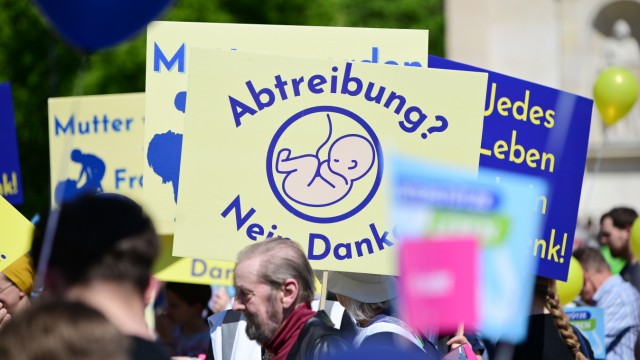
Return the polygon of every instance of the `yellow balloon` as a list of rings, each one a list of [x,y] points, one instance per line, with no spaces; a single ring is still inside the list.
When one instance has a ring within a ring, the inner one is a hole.
[[[637,257],[640,257],[640,217],[639,217],[637,218],[636,218],[631,227],[630,232],[630,242],[633,254]]]
[[[584,276],[583,269],[578,260],[571,256],[571,258],[567,282],[559,281],[556,282],[557,293],[560,299],[560,304],[565,305],[574,300],[580,293],[584,284]]]
[[[605,124],[609,126],[614,124],[628,113],[635,103],[638,97],[638,83],[633,73],[622,67],[612,67],[601,72],[594,86],[594,101]]]

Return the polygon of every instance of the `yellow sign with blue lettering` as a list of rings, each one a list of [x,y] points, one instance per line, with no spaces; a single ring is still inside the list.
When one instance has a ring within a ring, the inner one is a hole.
[[[31,247],[33,231],[34,226],[16,209],[4,198],[0,196],[0,271],[1,271],[27,252]]]
[[[49,129],[51,185],[52,204],[59,205],[62,201],[71,199],[82,193],[111,192],[125,195],[137,201],[141,201],[142,189],[142,142],[144,131],[144,93],[123,94],[54,98],[49,99]]]
[[[476,172],[478,167],[487,75],[479,73],[375,65],[352,62],[311,59],[194,48],[191,53],[188,88],[189,98],[185,124],[174,250],[176,256],[198,256],[219,260],[234,260],[241,249],[252,242],[279,235],[301,243],[314,268],[385,274],[395,274],[394,226],[388,219],[388,181],[385,177],[385,160],[394,152],[455,165]]]
[[[109,192],[125,195],[141,203],[142,198],[143,142],[144,136],[145,106],[145,93],[140,93],[58,98],[49,99],[49,119],[52,203],[57,206],[62,201],[69,200],[83,193]],[[172,236],[162,237],[162,247],[161,254],[155,265],[156,278],[165,281],[227,285],[231,282],[227,276],[229,271],[233,271],[234,263],[209,261],[194,259],[176,258],[171,255],[172,243]]]
[[[173,235],[180,176],[180,157],[183,140],[184,113],[187,101],[187,75],[191,70],[189,65],[192,47],[245,51],[292,56],[300,56],[412,67],[426,68],[428,56],[428,30],[373,29],[329,27],[254,25],[170,22],[154,22],[148,27],[147,38],[146,103],[145,151],[144,174],[145,178],[144,203],[156,221],[159,233]],[[256,63],[253,67],[260,68],[262,64]]]

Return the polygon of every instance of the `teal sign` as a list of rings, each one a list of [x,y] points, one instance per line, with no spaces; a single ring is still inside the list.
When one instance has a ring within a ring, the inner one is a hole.
[[[605,333],[604,324],[604,313],[602,308],[596,307],[577,307],[573,308],[565,308],[564,310],[570,321],[570,323],[580,330],[590,343],[596,359],[600,359],[604,360],[606,355]]]

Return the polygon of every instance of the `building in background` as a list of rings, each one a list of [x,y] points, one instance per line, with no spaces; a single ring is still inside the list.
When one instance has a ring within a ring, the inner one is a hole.
[[[607,67],[614,65],[627,67],[640,80],[640,0],[621,0],[447,0],[445,4],[446,30],[446,54],[447,58],[496,71],[591,98],[593,86],[600,72]],[[627,116],[606,130],[595,106],[593,112],[587,166],[583,184],[579,214],[579,224],[586,225],[590,218],[594,225],[591,230],[596,230],[600,215],[614,206],[627,205],[640,210],[640,100]]]

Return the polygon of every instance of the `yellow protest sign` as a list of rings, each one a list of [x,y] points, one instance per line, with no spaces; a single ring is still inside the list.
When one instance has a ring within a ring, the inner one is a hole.
[[[82,192],[107,192],[125,195],[139,202],[142,200],[142,184],[144,124],[145,118],[145,93],[140,93],[57,98],[49,98],[49,120],[52,202],[57,205],[62,198],[69,199]],[[222,275],[218,275],[217,270],[225,275],[228,269],[233,270],[233,263],[228,263],[171,257],[172,236],[162,239],[161,255],[155,267],[156,275],[160,280],[169,281],[226,285],[230,281]]]
[[[387,220],[387,191],[389,181],[385,179],[385,159],[393,151],[477,171],[487,79],[487,74],[377,65],[193,48],[191,55],[188,89],[189,95],[183,147],[174,251],[177,256],[197,256],[220,260],[234,260],[241,249],[252,242],[276,235],[284,236],[301,243],[314,268],[385,274],[395,274],[394,226]]]
[[[181,282],[199,284],[229,286],[233,286],[233,274],[235,267],[235,262],[210,260],[191,258],[185,258],[172,256],[173,239],[173,235],[160,235],[161,243],[161,253],[158,259],[154,265],[154,271],[155,277],[162,281]]]
[[[49,98],[49,131],[52,204],[59,204],[63,198],[70,199],[83,192],[112,192],[125,195],[137,201],[141,201],[142,189],[142,141],[144,134],[144,93],[123,94],[54,98]]]
[[[1,271],[27,252],[31,247],[34,226],[16,209],[4,198],[0,196],[0,271]]]
[[[428,30],[373,29],[329,27],[257,25],[171,22],[154,22],[148,27],[147,38],[146,99],[147,105],[145,135],[144,194],[144,203],[156,221],[159,233],[173,234],[180,170],[180,157],[187,92],[187,74],[191,71],[188,65],[192,47],[203,47],[215,49],[233,49],[260,53],[310,57],[396,65],[404,67],[427,67],[428,51]],[[261,64],[257,63],[252,66],[260,68]]]

